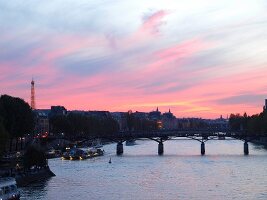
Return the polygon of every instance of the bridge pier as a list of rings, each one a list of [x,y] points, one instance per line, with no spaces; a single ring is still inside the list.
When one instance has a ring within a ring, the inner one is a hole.
[[[163,155],[164,149],[163,142],[159,142],[158,147],[158,155]]]
[[[205,155],[205,144],[202,140],[201,145],[201,155]]]
[[[123,143],[121,142],[120,141],[117,145],[117,155],[122,155],[123,153]]]
[[[244,155],[248,155],[249,153],[249,149],[247,141],[245,141],[244,146]]]

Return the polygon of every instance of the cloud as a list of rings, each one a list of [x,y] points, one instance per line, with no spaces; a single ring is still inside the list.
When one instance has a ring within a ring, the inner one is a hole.
[[[266,68],[267,64],[266,53],[267,49],[266,44],[266,4],[259,0],[229,1],[182,1],[164,0],[143,3],[142,1],[90,1],[82,0],[78,2],[57,0],[52,2],[43,2],[28,1],[24,3],[17,1],[0,1],[0,74],[0,92],[22,97],[29,101],[30,93],[30,82],[33,75],[36,81],[37,106],[43,108],[56,104],[61,104],[70,109],[90,109],[125,110],[132,109],[150,111],[157,105],[165,109],[170,106],[174,113],[180,116],[201,116],[216,117],[222,114],[247,111],[251,113],[260,111],[262,102],[266,93]]]
[[[150,32],[151,34],[155,34],[159,33],[159,29],[161,25],[162,25],[167,22],[163,22],[163,18],[169,13],[163,10],[159,10],[159,11],[153,13],[149,15],[144,15],[143,20],[143,24],[140,30],[146,32]]]
[[[244,104],[259,105],[259,102],[263,102],[264,99],[267,98],[267,93],[263,94],[243,94],[229,97],[216,100],[217,103],[225,105],[224,104],[230,105],[237,104]]]

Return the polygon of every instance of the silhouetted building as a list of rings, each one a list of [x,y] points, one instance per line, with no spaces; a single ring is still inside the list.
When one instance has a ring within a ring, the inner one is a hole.
[[[127,130],[128,126],[127,128],[127,113],[125,112],[113,112],[111,113],[110,113],[113,119],[116,120],[119,125],[119,130],[122,131],[123,131]]]
[[[66,115],[67,113],[67,111],[65,107],[63,106],[51,106],[51,110],[50,115],[53,116],[62,115]]]
[[[68,114],[73,113],[71,114],[85,115],[86,115],[86,112],[88,111],[80,110],[71,110],[73,111],[68,111]]]
[[[229,120],[222,117],[222,116],[221,114],[220,118],[219,118],[212,120],[213,119],[205,120],[205,121],[207,124],[209,128],[218,129],[226,129],[228,128],[228,124]]]
[[[148,113],[144,112],[140,112],[136,111],[137,112],[133,113],[134,118],[137,118],[142,120],[147,119],[148,119]]]
[[[109,111],[87,111],[86,114],[88,116],[94,117],[99,119],[103,119],[111,117],[111,115]]]
[[[156,121],[161,119],[161,113],[158,109],[158,106],[156,110],[156,111],[149,112],[148,117],[151,121],[152,120]]]
[[[263,107],[263,111],[267,111],[267,99],[265,99],[265,106]]]
[[[177,127],[177,122],[176,118],[173,114],[173,112],[172,114],[169,108],[169,111],[162,114],[162,125],[164,129],[176,129]]]
[[[40,136],[49,134],[49,118],[50,110],[48,109],[36,109],[35,111],[34,109],[35,119],[35,133]]]
[[[190,128],[190,123],[191,125],[190,120],[189,118],[179,118],[177,119],[176,120],[177,128],[180,129],[186,129]]]

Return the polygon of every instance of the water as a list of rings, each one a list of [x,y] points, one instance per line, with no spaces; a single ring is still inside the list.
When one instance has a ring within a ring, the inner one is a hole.
[[[153,200],[162,199],[174,200],[187,199],[199,200],[206,199],[214,200],[237,199],[246,199],[251,200],[258,199],[267,200],[267,150],[259,146],[249,144],[250,152],[249,156],[243,156],[243,142],[239,141],[208,141],[206,144],[206,156],[200,156],[200,143],[196,141],[166,141],[164,144],[164,156],[157,156],[157,142],[148,141],[137,141],[138,145],[132,146],[124,146],[124,156],[115,156],[116,145],[114,144],[104,146],[105,156],[83,161],[70,161],[58,159],[53,159],[49,160],[50,169],[57,175],[46,181],[22,188],[22,199],[33,200],[43,199],[48,200],[91,199],[128,200],[149,199]],[[111,156],[112,164],[108,163]]]

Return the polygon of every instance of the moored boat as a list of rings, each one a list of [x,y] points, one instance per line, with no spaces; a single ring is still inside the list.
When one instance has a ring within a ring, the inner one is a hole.
[[[4,178],[0,178],[0,199],[3,200],[19,200],[20,198],[20,193],[18,189],[17,190],[16,182],[15,178],[10,177],[6,177]]]
[[[91,158],[99,156],[103,156],[104,154],[104,150],[103,150],[99,148],[91,148],[87,151],[88,157],[89,158]]]
[[[103,150],[99,148],[90,148],[89,150],[85,151],[81,149],[75,148],[71,149],[70,150],[70,151],[63,153],[62,158],[62,159],[69,160],[82,160],[95,157],[104,155],[104,150]]]
[[[63,153],[62,158],[62,159],[71,160],[76,160],[85,159],[86,157],[86,152],[80,149],[76,148],[73,148],[68,151]]]
[[[45,152],[45,154],[47,159],[55,158],[60,157],[61,153],[61,151],[59,150],[51,149]]]

